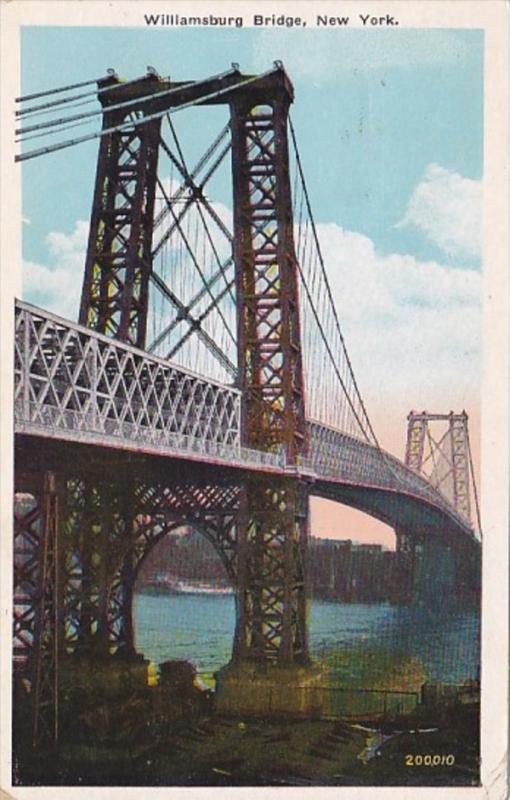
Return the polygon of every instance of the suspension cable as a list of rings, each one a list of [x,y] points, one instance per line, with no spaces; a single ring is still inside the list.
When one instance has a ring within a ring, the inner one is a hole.
[[[176,216],[172,206],[171,201],[166,192],[159,178],[157,180],[159,188],[162,193],[165,200],[170,206],[170,212],[174,219],[177,228],[182,238],[193,263],[212,301],[216,304],[216,299],[209,287],[207,280],[196,258],[192,248]],[[225,328],[233,343],[236,344],[235,336],[232,333],[220,307],[216,306],[217,312]]]
[[[237,370],[235,366],[207,332],[201,326],[195,327],[191,327],[183,339],[184,341],[190,336],[192,332],[196,332],[197,335],[225,369],[231,374],[234,379],[237,379]],[[152,272],[150,277],[152,281],[166,298],[170,300],[179,310],[185,310],[184,305],[156,273]]]
[[[63,117],[23,128],[19,128],[15,130],[15,134],[21,136],[32,131],[56,126],[62,124],[74,122],[75,120],[100,116],[111,112],[133,107],[137,110],[141,110],[140,105],[156,98],[167,97],[175,94],[188,87],[197,85],[197,82],[189,81],[183,85],[162,91],[155,90],[147,93],[139,97],[111,105],[106,108],[102,108],[80,114]],[[220,78],[232,73],[232,69],[226,73],[199,81],[198,85]]]
[[[50,95],[60,93],[85,86],[93,84],[105,79],[103,76],[102,78],[93,79],[48,90],[43,91],[36,93],[15,98],[15,102],[23,102]],[[108,77],[114,77],[116,71],[112,70],[107,70]]]
[[[225,273],[223,267],[212,238],[209,227],[203,213],[201,206],[202,200],[209,211],[209,204],[203,195],[202,189],[221,161],[217,160],[213,166],[213,169],[208,172],[199,188],[195,184],[189,173],[183,151],[180,144],[175,127],[169,115],[167,119],[176,145],[183,169],[183,176],[193,192],[200,192],[197,197],[193,196],[192,201],[195,200],[195,206],[198,212],[218,265],[223,277],[231,298],[234,303],[235,299],[229,286],[229,282]],[[232,244],[233,240],[232,234],[227,231],[229,243]],[[231,126],[227,125],[220,134],[223,139],[224,130],[229,130]],[[226,230],[225,226],[221,223],[219,227],[222,232]],[[221,155],[221,160],[229,148],[228,146]],[[217,217],[216,213],[212,212],[213,220]],[[211,148],[207,151],[212,153]],[[217,137],[216,141],[221,142]]]
[[[182,319],[176,318],[170,322],[167,326],[154,340],[147,349],[149,352],[153,352],[161,343],[174,329]],[[189,315],[196,304],[206,295],[208,290],[206,286],[202,287],[192,298],[185,307],[183,306],[181,310]],[[219,279],[221,275],[221,271],[217,270],[209,280],[207,286],[212,287]],[[223,264],[223,269],[228,269],[233,263],[233,259],[231,255]],[[235,279],[230,279],[230,285],[233,286]]]
[[[71,124],[67,124],[54,129],[55,130],[45,130],[30,134],[23,137],[23,143],[36,139],[42,138],[62,132],[66,132],[73,129],[84,126],[89,124],[89,121],[82,119]],[[18,143],[22,139],[16,140]]]
[[[179,170],[184,179],[184,183],[179,188],[172,197],[174,201],[179,199],[188,188],[193,192],[201,191],[200,203],[205,206],[209,214],[228,240],[232,242],[233,236],[203,194],[203,189],[223,160],[230,147],[230,142],[226,145],[208,171],[202,179],[199,188],[196,184],[194,179],[201,168],[207,161],[204,155],[191,174],[186,171],[161,137],[161,145],[172,162]],[[169,227],[159,240],[151,255],[155,256],[173,233],[173,227]],[[155,228],[159,227],[169,212],[169,207],[165,206],[155,220]],[[186,206],[179,218],[183,216],[196,198],[192,194],[188,199]]]
[[[366,433],[362,423],[353,404],[352,400],[348,392],[342,377],[337,368],[334,357],[326,337],[312,297],[307,282],[300,264],[296,261],[299,273],[301,277],[310,305],[313,314],[317,324],[323,341],[338,379],[362,433],[363,433],[368,443],[370,440]]]
[[[379,447],[378,440],[369,418],[356,381],[341,329],[329,282],[326,271],[323,257],[319,242],[306,183],[300,157],[294,128],[291,120],[289,117],[289,125],[296,156],[296,160],[302,184],[306,205],[317,250],[323,278],[325,283],[327,295],[333,312],[334,319],[339,337],[344,351],[344,355],[350,372],[350,376],[367,425],[375,443]]]
[[[81,107],[95,102],[97,92],[92,92],[90,99],[81,100],[77,99],[81,96],[76,96],[76,100],[71,100],[71,98],[58,101],[59,104],[68,103],[68,108]],[[45,109],[42,105],[40,109],[25,113],[16,111],[15,113],[18,118],[40,116],[44,116],[51,112]]]

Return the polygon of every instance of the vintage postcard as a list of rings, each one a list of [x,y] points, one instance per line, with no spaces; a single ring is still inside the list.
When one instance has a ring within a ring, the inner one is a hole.
[[[84,2],[2,2],[1,410],[2,630],[1,788],[6,797],[126,797],[290,792],[294,796],[503,798],[507,796],[508,636],[508,4],[501,2],[193,2]]]

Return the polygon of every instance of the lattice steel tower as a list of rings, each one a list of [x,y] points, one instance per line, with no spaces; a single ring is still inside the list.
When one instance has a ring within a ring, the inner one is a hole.
[[[408,417],[408,429],[405,464],[412,469],[426,476],[432,485],[451,502],[455,510],[471,523],[471,493],[476,494],[470,450],[467,413],[463,413],[436,414],[411,412]]]
[[[145,346],[155,193],[161,118],[150,119],[162,110],[189,103],[228,104],[230,109],[234,222],[233,248],[237,314],[238,382],[243,395],[241,433],[243,445],[269,452],[283,451],[290,466],[307,450],[298,291],[298,271],[294,247],[287,130],[288,109],[293,99],[293,87],[280,64],[262,76],[242,76],[236,68],[218,77],[199,82],[171,83],[153,74],[123,87],[114,76],[100,83],[104,132],[117,128],[101,140],[79,321],[95,330],[141,347]],[[246,480],[246,499],[238,525],[237,546],[239,615],[235,650],[237,657],[290,663],[307,658],[305,614],[305,554],[308,524],[308,496],[306,486],[293,479],[252,479]],[[190,180],[190,191],[198,191]]]

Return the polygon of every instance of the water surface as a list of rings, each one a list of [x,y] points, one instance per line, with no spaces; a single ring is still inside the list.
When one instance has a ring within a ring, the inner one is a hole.
[[[335,678],[354,683],[367,682],[393,687],[408,682],[420,683],[425,680],[455,683],[478,677],[479,651],[479,616],[476,610],[453,611],[446,609],[441,612],[391,606],[387,604],[348,604],[311,600],[309,612],[310,654],[325,664]],[[235,601],[233,596],[172,595],[139,593],[135,597],[134,612],[137,649],[156,664],[169,659],[187,659],[195,664],[199,673],[211,674],[230,660],[235,621]]]

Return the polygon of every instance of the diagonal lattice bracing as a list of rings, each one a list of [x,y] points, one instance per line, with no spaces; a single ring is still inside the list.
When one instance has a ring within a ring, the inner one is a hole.
[[[306,486],[293,481],[261,482],[249,484],[241,513],[238,540],[239,610],[236,651],[238,658],[282,663],[305,662],[307,658],[306,619],[306,573],[305,558],[308,530],[308,492]]]
[[[49,746],[58,740],[58,665],[60,645],[60,621],[62,613],[59,556],[59,500],[55,473],[46,470],[42,475],[33,476],[28,473],[19,475],[14,509],[13,582],[13,656],[15,671],[24,675],[30,685],[32,732],[32,747],[42,744]]]
[[[49,491],[42,487],[32,488],[35,472],[29,487],[32,491],[17,495],[15,552],[14,635],[15,664],[31,681],[41,698],[39,705],[42,714],[55,694],[48,690],[55,678],[56,652],[67,658],[76,653],[105,659],[121,648],[126,655],[134,653],[132,618],[132,599],[137,572],[147,553],[168,532],[182,523],[194,525],[214,544],[234,585],[237,580],[237,550],[236,527],[242,487],[234,482],[205,482],[191,477],[169,480],[163,483],[138,476],[129,469],[106,469],[98,473],[81,471],[59,476],[58,489],[55,477]],[[27,488],[26,479],[18,474],[19,487]],[[58,564],[56,543],[58,538]]]
[[[421,500],[440,510],[457,521],[458,526],[473,535],[471,522],[455,507],[451,497],[442,493],[439,488],[431,483],[426,474],[408,466],[392,455],[368,443],[322,424],[309,421],[308,425],[310,441],[310,459],[299,459],[304,467],[312,468],[317,477],[331,477],[351,485],[369,486],[391,492],[403,493]],[[420,445],[416,444],[414,436],[412,442],[408,446],[408,453],[419,451]]]
[[[255,466],[266,464],[282,471],[285,463],[278,455],[243,447],[240,442],[240,395],[236,391],[209,381],[122,344],[100,336],[28,305],[18,303],[16,311],[15,354],[15,431],[105,445],[142,446],[156,453],[190,454],[204,459]],[[300,456],[300,467],[319,476],[331,476],[343,481],[408,492],[454,514],[453,494],[443,495],[427,478],[376,447],[333,428],[313,422],[307,422],[310,441],[309,459]],[[445,440],[440,446],[450,453]],[[433,465],[430,458],[425,466]]]
[[[430,485],[444,496],[464,520],[471,524],[471,501],[475,502],[479,522],[476,488],[472,467],[468,428],[468,418],[466,413],[441,415],[424,412],[419,414],[412,411],[408,418],[408,432],[406,454],[406,465],[418,473],[426,477]]]
[[[191,366],[203,373],[223,381],[237,382],[237,356],[235,346],[235,303],[230,212],[222,205],[213,203],[206,195],[207,184],[213,178],[230,180],[230,176],[217,173],[230,149],[230,126],[226,125],[195,167],[189,170],[173,121],[169,116],[168,122],[173,139],[172,148],[161,138],[162,153],[161,170],[165,169],[165,156],[169,158],[170,178],[157,180],[157,208],[161,207],[155,220],[156,242],[154,247],[151,280],[157,292],[151,299],[149,310],[151,337],[149,349],[184,366]]]
[[[41,506],[38,500],[38,495],[33,493],[33,488],[31,492],[21,491],[15,497],[14,519],[13,566],[14,571],[13,580],[14,593],[13,602],[13,653],[15,665],[24,661],[26,653],[34,644],[35,608],[34,599],[37,594],[41,567],[42,529],[43,522]]]
[[[174,443],[199,442],[235,447],[240,445],[239,429],[240,397],[238,392],[204,379],[122,344],[94,334],[46,313],[21,304],[17,306],[15,357],[15,407],[17,419],[52,429],[88,431],[109,436]]]
[[[97,331],[141,347],[145,345],[147,317],[147,298],[151,261],[154,197],[161,120],[157,119],[142,127],[135,126],[143,112],[134,108],[108,111],[108,94],[102,94],[101,99],[104,106],[103,125],[105,131],[126,122],[133,122],[132,127],[109,134],[101,140],[79,318],[81,323]],[[146,79],[148,84],[155,83],[152,75]]]
[[[183,524],[191,524],[203,533],[212,543],[220,556],[231,581],[237,588],[237,544],[236,529],[242,488],[235,484],[172,483],[167,485],[138,482],[134,488],[134,513],[132,535],[119,550],[118,565],[112,579],[110,590],[108,619],[110,651],[121,650],[127,654],[133,651],[132,608],[134,584],[141,564],[152,548],[173,529]]]
[[[238,309],[238,341],[240,378],[244,399],[243,425],[245,442],[268,450],[283,445],[291,461],[306,448],[304,418],[304,398],[301,351],[297,270],[292,233],[292,221],[286,128],[289,96],[277,90],[267,96],[266,103],[253,107],[247,98],[240,97],[232,106],[232,122],[236,282]]]

